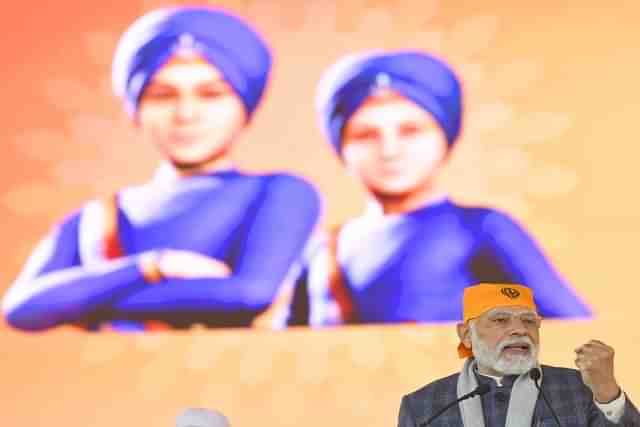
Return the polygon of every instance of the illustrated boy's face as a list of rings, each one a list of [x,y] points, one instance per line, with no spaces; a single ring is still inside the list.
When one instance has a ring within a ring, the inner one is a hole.
[[[448,150],[446,139],[441,129],[430,114],[413,102],[394,92],[386,91],[369,97],[350,119],[343,130],[342,139],[342,156],[348,169],[360,178],[366,187],[375,195],[386,197],[406,195],[423,189],[430,184],[442,165]]]
[[[171,60],[159,70],[145,89],[139,104],[137,123],[145,138],[153,143],[163,156],[179,168],[191,168],[214,161],[227,153],[234,138],[244,126],[247,119],[246,112],[241,100],[214,66],[201,60]]]

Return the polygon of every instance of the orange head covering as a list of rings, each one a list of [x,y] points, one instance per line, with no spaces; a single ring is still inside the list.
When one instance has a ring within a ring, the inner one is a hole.
[[[498,307],[515,306],[519,306],[528,307],[535,311],[537,311],[533,296],[533,291],[529,288],[521,285],[511,284],[495,284],[483,283],[477,285],[471,286],[464,289],[463,302],[463,320],[465,324],[470,320],[478,317],[490,310]],[[472,351],[461,342],[458,347],[458,353],[461,358],[472,357]]]

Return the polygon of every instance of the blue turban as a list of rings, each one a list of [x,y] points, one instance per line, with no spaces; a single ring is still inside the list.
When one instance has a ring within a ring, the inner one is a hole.
[[[175,53],[185,49],[195,53],[207,61],[219,70],[225,80],[240,97],[249,116],[256,108],[260,100],[267,82],[272,60],[269,48],[256,32],[240,19],[222,11],[206,7],[178,7],[157,10],[144,15],[131,25],[122,37],[116,50],[112,73],[114,91],[125,100],[127,109],[133,116],[136,112],[142,93],[160,67],[166,63]]]
[[[344,58],[333,66],[324,76],[318,88],[317,105],[324,130],[337,152],[341,152],[341,139],[344,126],[362,103],[375,91],[384,87],[395,91],[419,105],[431,114],[443,131],[449,146],[453,144],[460,133],[462,117],[462,96],[460,82],[451,68],[439,59],[424,53],[412,51],[376,53]]]

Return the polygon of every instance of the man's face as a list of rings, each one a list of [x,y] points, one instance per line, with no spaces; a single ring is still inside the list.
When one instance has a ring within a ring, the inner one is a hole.
[[[342,156],[348,169],[362,180],[363,184],[375,195],[386,196],[404,196],[420,190],[431,184],[446,156],[448,148],[446,139],[441,129],[430,114],[413,102],[393,92],[386,91],[368,98],[349,120],[344,129],[342,136]]]
[[[470,346],[477,361],[481,372],[496,376],[518,374],[524,373],[536,366],[538,362],[540,318],[535,311],[525,307],[501,307],[490,310],[479,317],[470,321],[466,328],[462,328],[462,338],[465,345]]]
[[[145,138],[151,141],[165,158],[180,168],[192,168],[213,161],[227,153],[229,146],[246,121],[245,109],[239,97],[223,79],[219,71],[208,63],[192,60],[194,61],[171,61],[157,72],[143,93],[138,110],[137,123]]]

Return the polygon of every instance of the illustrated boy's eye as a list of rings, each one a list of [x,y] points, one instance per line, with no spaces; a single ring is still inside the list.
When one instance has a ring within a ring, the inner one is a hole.
[[[348,131],[345,136],[346,138],[358,140],[368,140],[377,138],[378,133],[375,129],[367,128],[362,129],[357,129],[352,131]]]
[[[399,128],[399,135],[405,137],[412,136],[422,131],[422,127],[416,123],[404,123],[406,124],[402,124]]]
[[[217,85],[215,86],[209,86],[203,87],[198,89],[197,94],[202,98],[213,99],[224,96],[230,93],[230,89],[223,86]]]
[[[159,86],[151,86],[147,88],[144,94],[145,98],[157,100],[163,100],[172,99],[177,96],[177,92],[171,88]]]

